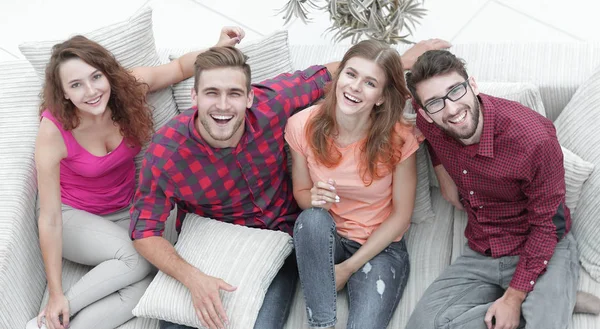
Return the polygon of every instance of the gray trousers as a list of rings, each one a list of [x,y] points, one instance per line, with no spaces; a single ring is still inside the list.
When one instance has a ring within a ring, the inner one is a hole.
[[[62,209],[63,225],[63,258],[78,263],[95,267],[64,293],[69,302],[70,313],[75,315],[70,324],[71,329],[114,329],[134,316],[131,312],[143,294],[152,278],[148,276],[152,269],[150,263],[137,253],[128,234],[130,219],[128,208],[103,216],[99,216],[64,205]]]
[[[407,328],[430,329],[486,329],[484,317],[491,304],[502,296],[509,285],[519,260],[519,256],[508,256],[495,259],[475,252],[466,245],[462,255],[451,265],[429,286],[410,318]],[[521,308],[521,323],[519,328],[536,329],[565,329],[569,326],[576,298],[576,293],[579,276],[579,264],[576,243],[570,232],[558,244],[544,274],[540,276],[535,284],[533,291],[529,292]]]

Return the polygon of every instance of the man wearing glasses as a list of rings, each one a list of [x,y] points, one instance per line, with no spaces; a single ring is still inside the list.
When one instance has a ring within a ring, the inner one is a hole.
[[[418,109],[417,125],[426,137],[434,167],[445,199],[468,214],[468,224],[465,232],[468,242],[461,255],[427,290],[410,318],[407,328],[432,329],[436,328],[493,329],[536,328],[568,328],[574,306],[579,269],[576,244],[570,232],[571,222],[569,209],[565,206],[565,190],[563,156],[552,122],[538,113],[515,102],[479,93],[475,79],[468,76],[463,62],[448,51],[428,51],[420,56],[407,77],[407,83]]]

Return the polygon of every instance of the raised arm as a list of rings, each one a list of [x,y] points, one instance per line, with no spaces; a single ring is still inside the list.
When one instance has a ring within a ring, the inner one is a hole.
[[[416,61],[417,61],[418,57],[427,51],[432,50],[446,49],[452,46],[450,42],[440,39],[430,39],[428,40],[423,40],[414,45],[405,52],[402,56],[402,65],[405,70],[410,70]]]
[[[56,126],[48,119],[43,118],[40,124],[37,137],[35,151],[35,161],[36,165],[40,207],[40,213],[38,221],[40,244],[46,275],[50,297],[46,306],[38,318],[39,325],[43,314],[52,323],[54,328],[67,328],[69,321],[69,305],[62,288],[62,219],[60,185],[60,161],[67,156],[67,150],[60,132]],[[63,326],[59,320],[59,315],[62,316]]]
[[[452,45],[447,41],[440,39],[430,39],[428,40],[423,40],[409,48],[401,57],[402,61],[402,65],[405,70],[410,70],[420,55],[427,51],[431,50],[446,49]],[[336,72],[339,67],[340,62],[339,61],[335,62],[331,62],[324,65],[331,74],[332,75]]]
[[[155,91],[184,80],[193,76],[194,72],[194,65],[197,55],[204,51],[205,49],[188,53],[166,64],[153,67],[137,67],[132,69],[131,72],[139,81],[146,83],[149,87],[149,92]],[[241,41],[245,37],[245,33],[242,28],[226,26],[222,28],[218,41],[215,46],[233,46]]]

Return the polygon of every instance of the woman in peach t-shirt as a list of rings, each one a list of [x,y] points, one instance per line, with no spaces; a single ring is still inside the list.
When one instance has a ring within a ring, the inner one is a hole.
[[[306,302],[309,325],[313,327],[333,327],[336,322],[336,293],[347,285],[349,297],[349,313],[348,326],[354,328],[386,328],[401,298],[409,274],[409,259],[403,235],[408,229],[415,199],[416,179],[416,152],[418,143],[411,126],[402,120],[403,107],[409,95],[405,84],[400,56],[396,51],[376,41],[362,41],[348,50],[343,59],[323,102],[290,118],[286,130],[286,137],[292,153],[292,174],[295,200],[303,210],[297,221],[293,233],[300,278]]]

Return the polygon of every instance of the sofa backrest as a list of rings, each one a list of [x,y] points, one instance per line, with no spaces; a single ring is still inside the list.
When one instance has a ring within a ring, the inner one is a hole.
[[[494,82],[527,82],[538,86],[548,118],[554,121],[569,101],[581,83],[586,80],[600,63],[600,43],[514,43],[492,44],[479,43],[455,45],[449,50],[466,61],[468,73],[479,81]],[[293,68],[298,69],[314,64],[322,64],[334,61],[340,61],[350,45],[291,45],[290,49]],[[406,45],[395,46],[401,54],[410,47]]]

